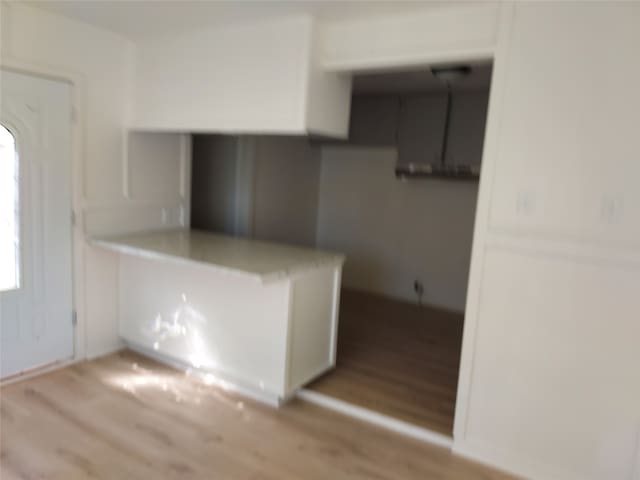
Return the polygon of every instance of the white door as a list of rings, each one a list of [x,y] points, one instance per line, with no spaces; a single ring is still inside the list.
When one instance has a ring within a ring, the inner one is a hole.
[[[66,83],[0,69],[0,374],[2,378],[71,357],[74,351],[72,313],[71,180],[71,86]]]

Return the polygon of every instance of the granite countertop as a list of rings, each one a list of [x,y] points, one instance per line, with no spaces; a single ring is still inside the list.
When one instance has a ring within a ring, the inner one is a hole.
[[[343,254],[302,247],[253,240],[195,230],[181,229],[124,235],[120,236],[91,238],[90,243],[116,252],[148,258],[188,264],[204,265],[226,273],[245,275],[264,282],[287,278],[295,274],[325,266],[342,264],[346,258]]]

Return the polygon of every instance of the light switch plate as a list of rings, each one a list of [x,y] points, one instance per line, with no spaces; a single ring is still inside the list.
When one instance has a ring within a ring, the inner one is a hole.
[[[620,196],[606,193],[602,195],[600,217],[602,222],[610,224],[617,223],[621,221],[623,214],[623,201]]]
[[[536,196],[534,192],[529,190],[520,191],[517,195],[516,204],[516,211],[519,216],[531,216],[535,213],[536,207]]]

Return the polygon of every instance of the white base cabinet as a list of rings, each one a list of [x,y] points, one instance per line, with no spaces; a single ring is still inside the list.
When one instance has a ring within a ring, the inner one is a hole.
[[[225,239],[217,250],[227,249],[225,257],[233,259],[234,242],[241,242],[243,269],[233,269],[226,265],[189,260],[183,255],[170,256],[166,251],[160,253],[158,245],[142,247],[144,234],[126,238],[96,242],[102,246],[121,252],[119,277],[120,299],[120,335],[128,343],[139,350],[152,352],[155,357],[207,372],[269,403],[279,403],[287,399],[295,390],[335,365],[339,294],[343,256],[334,254],[324,254],[317,251],[210,235],[215,241]],[[175,231],[165,234],[146,235],[147,239],[177,238]],[[290,263],[286,270],[275,271],[282,261]],[[196,251],[192,242],[186,241],[190,252]],[[199,234],[198,242],[206,240],[207,234]],[[254,273],[246,266],[254,262]],[[294,254],[287,258],[287,248]]]

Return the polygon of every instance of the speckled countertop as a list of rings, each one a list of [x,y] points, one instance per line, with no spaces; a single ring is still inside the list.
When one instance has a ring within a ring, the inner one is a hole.
[[[90,242],[94,245],[121,253],[155,259],[190,264],[205,265],[226,273],[246,275],[264,282],[287,278],[295,274],[325,266],[342,264],[346,258],[343,254],[314,249],[215,234],[203,231],[182,229],[108,237],[91,238]]]

